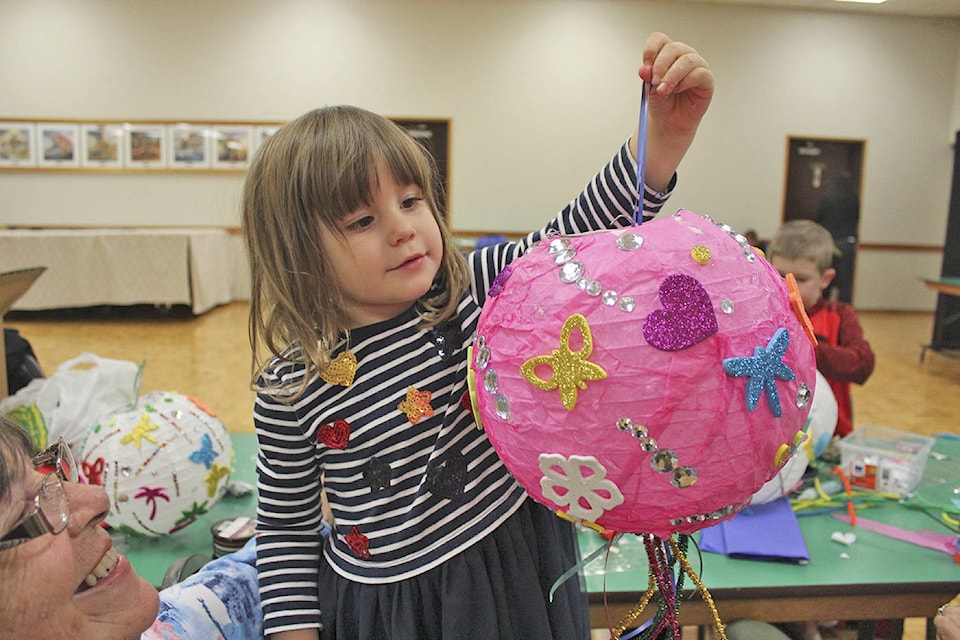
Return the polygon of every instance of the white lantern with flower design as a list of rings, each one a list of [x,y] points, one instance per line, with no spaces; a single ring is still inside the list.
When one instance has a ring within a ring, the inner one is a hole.
[[[215,413],[195,398],[171,392],[152,392],[142,396],[133,408],[112,413],[102,418],[90,428],[82,445],[79,457],[82,479],[88,483],[101,485],[110,497],[111,507],[107,521],[110,526],[129,534],[144,536],[159,536],[174,532],[190,524],[208,511],[220,500],[231,475],[233,452],[229,434]]]

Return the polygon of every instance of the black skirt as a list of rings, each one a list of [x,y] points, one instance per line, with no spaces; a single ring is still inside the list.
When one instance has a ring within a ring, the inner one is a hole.
[[[586,640],[590,633],[586,593],[579,575],[568,579],[549,601],[549,593],[556,580],[580,560],[574,526],[529,498],[508,520],[485,538],[434,569],[400,582],[385,584],[363,584],[343,578],[322,561],[319,582],[323,640]]]

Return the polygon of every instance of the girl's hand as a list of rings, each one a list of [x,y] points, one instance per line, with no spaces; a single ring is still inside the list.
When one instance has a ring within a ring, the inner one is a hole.
[[[714,91],[714,76],[706,60],[692,47],[684,43],[673,41],[663,33],[653,33],[647,39],[643,54],[643,65],[639,70],[639,77],[652,86],[649,102],[650,116],[660,125],[681,132],[695,130],[710,104]]]
[[[653,87],[648,94],[649,116],[647,158],[647,184],[658,190],[665,188],[693,140],[700,122],[708,108],[714,93],[714,76],[706,60],[692,46],[671,40],[666,34],[655,32],[648,37],[643,50],[643,64],[639,70],[639,77]],[[632,150],[636,153],[636,135],[632,143]]]

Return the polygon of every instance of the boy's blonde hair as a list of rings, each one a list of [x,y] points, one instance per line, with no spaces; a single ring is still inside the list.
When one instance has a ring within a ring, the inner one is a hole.
[[[831,234],[823,227],[809,219],[796,219],[784,223],[778,230],[769,244],[766,251],[768,259],[778,255],[784,258],[792,260],[804,258],[814,262],[821,274],[831,267],[835,250],[835,246]]]
[[[435,163],[425,149],[400,127],[384,117],[356,107],[336,106],[314,110],[284,125],[262,145],[253,160],[244,185],[242,215],[251,274],[252,292],[248,331],[253,351],[252,368],[254,387],[268,360],[282,355],[321,373],[330,362],[332,349],[348,334],[347,318],[343,308],[343,292],[320,242],[322,233],[342,233],[337,223],[343,216],[372,201],[371,187],[377,179],[376,165],[381,160],[400,184],[418,184],[437,222],[444,244],[444,256],[432,286],[420,301],[419,312],[427,327],[452,317],[469,283],[469,271],[465,258],[454,244],[439,206],[440,184]],[[312,375],[305,375],[296,386],[301,394]]]

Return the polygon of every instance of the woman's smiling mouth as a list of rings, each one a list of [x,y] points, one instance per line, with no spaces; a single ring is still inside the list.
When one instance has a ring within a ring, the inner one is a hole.
[[[116,567],[119,561],[119,553],[111,546],[106,552],[94,568],[77,589],[78,593],[93,587],[101,580],[107,577]]]

